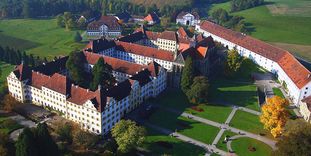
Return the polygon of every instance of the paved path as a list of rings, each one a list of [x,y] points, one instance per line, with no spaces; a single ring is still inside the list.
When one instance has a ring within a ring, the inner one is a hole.
[[[16,121],[20,124],[24,126],[24,127],[28,127],[33,128],[31,127],[36,127],[36,123],[32,121],[27,119],[20,115],[17,115],[13,116],[7,117]],[[17,140],[19,135],[23,130],[25,128],[20,128],[22,129],[18,129],[10,133],[10,139],[14,140],[15,141]]]
[[[221,129],[215,138],[212,144],[212,145],[216,146],[224,132],[225,132],[225,129]],[[233,109],[229,115],[225,122],[225,124],[229,124],[232,119],[238,108],[237,107],[233,107]]]
[[[273,148],[271,149],[276,149],[275,145],[276,143],[276,141],[272,140],[262,136],[245,131],[232,127],[228,126],[230,125],[220,123],[203,118],[196,116],[193,115],[188,113],[183,112],[181,115],[182,116],[189,118],[193,120],[198,121],[205,124],[211,125],[215,127],[218,127],[222,129],[228,130],[235,133],[244,135],[251,138],[261,141],[265,143],[271,147]],[[170,108],[167,108],[160,106],[170,112],[180,114],[180,111],[175,110]]]
[[[205,149],[208,152],[204,155],[208,155],[212,153],[216,153],[220,155],[225,156],[227,155],[227,152],[224,151],[219,149],[214,146],[209,145],[199,141],[186,136],[176,132],[174,132],[170,130],[157,126],[147,122],[144,123],[144,124],[150,127],[163,133],[167,135],[172,136],[176,138],[185,142],[187,142],[197,146],[199,146]]]

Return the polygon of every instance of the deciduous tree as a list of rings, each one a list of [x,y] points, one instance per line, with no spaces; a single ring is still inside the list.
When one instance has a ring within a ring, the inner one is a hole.
[[[97,142],[98,140],[98,136],[95,135],[88,132],[83,131],[83,130],[80,129],[78,130],[74,133],[74,137],[73,137],[75,141],[74,142],[81,146],[83,146],[85,148],[90,148],[94,146]]]
[[[19,102],[14,98],[10,95],[8,94],[6,95],[5,95],[3,100],[2,103],[4,104],[4,108],[3,109],[9,112],[12,112],[14,108],[20,104],[20,102]]]
[[[267,99],[266,104],[263,105],[262,110],[262,114],[260,117],[260,121],[264,124],[264,128],[272,132],[270,133],[275,137],[279,137],[282,133],[284,127],[286,123],[289,118],[289,113],[287,109],[286,108],[288,105],[289,104],[287,100],[277,96],[273,96],[275,97],[269,98]]]
[[[85,68],[84,66],[86,63],[85,57],[83,53],[81,52],[73,51],[75,52],[71,52],[69,55],[68,61],[66,63],[66,67],[69,71],[71,78],[75,83],[82,86],[86,86],[87,82],[86,81],[86,73],[84,69]]]
[[[37,156],[38,154],[37,148],[35,142],[35,138],[32,131],[28,128],[24,128],[23,132],[19,135],[18,139],[15,146],[16,146],[16,156]]]
[[[74,36],[74,41],[77,42],[81,42],[82,40],[81,34],[77,31]]]
[[[230,50],[229,49],[227,59],[225,63],[225,67],[224,74],[229,77],[235,76],[233,75],[240,69],[243,59],[238,53],[238,51],[234,49]]]
[[[111,132],[113,137],[116,141],[118,145],[118,150],[122,153],[126,153],[130,151],[132,149],[139,145],[144,141],[146,132],[144,128],[136,125],[136,123],[130,120],[121,120],[113,127]]]
[[[38,153],[39,155],[52,156],[59,156],[60,154],[58,148],[56,144],[52,138],[48,130],[48,128],[46,124],[44,122],[43,124],[39,123],[35,132],[36,132],[35,135],[37,146],[41,148],[38,148]]]
[[[277,150],[272,153],[272,155],[277,156],[310,156],[311,154],[310,147],[311,149],[311,125],[305,121],[303,120],[294,120],[290,121],[286,124],[284,133],[283,133],[282,137],[279,138],[276,145],[277,149]]]
[[[93,90],[96,90],[98,88],[98,84],[99,85],[103,86],[108,87],[112,85],[114,81],[114,78],[112,74],[112,67],[104,62],[104,59],[101,57],[100,57],[97,62],[94,66],[92,70],[93,80],[90,87],[92,91]]]
[[[193,103],[207,102],[208,96],[208,91],[209,85],[207,77],[201,76],[199,76],[194,78],[193,83],[187,93],[187,96],[190,102],[191,101]]]

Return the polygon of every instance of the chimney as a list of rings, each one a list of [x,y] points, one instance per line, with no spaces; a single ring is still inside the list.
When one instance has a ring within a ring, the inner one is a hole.
[[[308,77],[309,79],[311,75],[311,74],[309,72]]]
[[[101,85],[99,83],[98,88],[99,92],[101,89]]]

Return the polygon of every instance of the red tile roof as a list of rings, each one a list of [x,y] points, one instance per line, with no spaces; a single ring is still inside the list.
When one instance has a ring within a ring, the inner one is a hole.
[[[183,27],[180,27],[177,32],[180,38],[181,37],[188,37],[187,33]]]
[[[90,23],[87,27],[88,30],[98,29],[100,26],[105,25],[110,29],[108,30],[119,30],[117,31],[121,30],[121,27],[119,23],[118,22],[117,18],[113,16],[102,16],[98,21],[94,21]]]
[[[165,31],[161,33],[160,34],[158,38],[169,40],[177,41],[177,34],[173,31]]]
[[[85,89],[81,87],[72,85],[71,87],[70,98],[69,96],[68,101],[78,105],[82,105],[87,101],[93,98],[95,98],[95,93],[87,89]]]
[[[229,41],[241,46],[262,56],[274,61],[278,63],[283,70],[285,71],[288,76],[296,85],[300,89],[306,85],[310,80],[310,72],[293,56],[287,51],[271,45],[259,40],[246,35],[241,34],[241,33],[230,30],[218,25],[208,21],[204,21],[200,25],[202,29]]]
[[[138,44],[124,42],[118,41],[116,41],[116,45],[117,45],[116,49],[122,51],[135,54],[144,56],[146,57],[155,58],[159,59],[173,62],[175,60],[174,55],[172,52],[167,51],[159,49],[149,47],[140,45]]]
[[[48,81],[44,86],[45,87],[62,94],[65,95],[67,95],[69,90],[68,86],[69,87],[70,87],[70,83],[66,76],[56,73],[50,77]]]
[[[36,88],[40,89],[49,82],[50,78],[49,76],[42,74],[38,72],[33,71],[32,73],[31,80],[31,85]]]
[[[103,57],[105,62],[110,65],[111,65],[112,69],[115,71],[128,74],[131,75],[133,75],[142,70],[147,68],[147,66],[137,64],[122,60],[119,59],[106,56],[104,56],[94,53],[88,52],[84,52],[84,53],[86,57],[86,61],[87,59],[88,63],[94,65],[100,57]]]

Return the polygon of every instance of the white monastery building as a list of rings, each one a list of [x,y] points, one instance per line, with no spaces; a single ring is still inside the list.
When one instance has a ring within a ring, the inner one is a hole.
[[[197,12],[191,12],[193,13],[185,12],[184,11],[180,13],[177,16],[176,20],[176,24],[180,24],[188,26],[194,26],[200,23],[200,18]]]
[[[299,107],[301,100],[311,95],[311,80],[310,71],[308,70],[291,54],[289,52],[266,43],[241,33],[230,30],[218,25],[208,21],[205,21],[200,24],[196,26],[196,31],[202,33],[204,37],[210,36],[216,41],[221,43],[229,49],[237,49],[240,55],[250,59],[263,68],[276,75],[278,79],[287,89],[289,95],[293,102]]]
[[[112,16],[102,16],[99,20],[91,22],[87,27],[87,34],[89,35],[87,36],[100,38],[101,37],[114,38],[121,35],[122,29],[121,25],[118,23],[118,19],[116,17]]]

